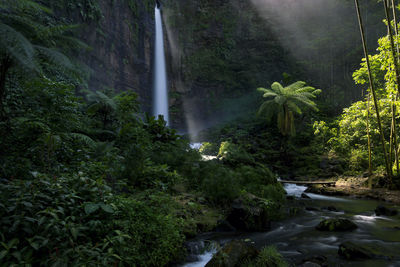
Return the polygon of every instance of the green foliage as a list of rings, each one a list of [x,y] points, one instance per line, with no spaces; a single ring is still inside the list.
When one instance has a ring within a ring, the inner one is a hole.
[[[287,262],[285,261],[283,257],[274,246],[269,246],[262,248],[256,259],[249,261],[245,262],[242,266],[251,267],[262,267],[266,266],[271,267],[285,267],[289,266]]]
[[[224,162],[233,166],[237,165],[238,164],[254,164],[254,158],[248,153],[240,146],[235,144],[228,141],[226,141],[221,143],[218,154],[218,157],[224,161]]]
[[[240,187],[239,180],[237,174],[233,170],[229,169],[218,163],[209,163],[201,169],[203,176],[201,183],[201,189],[209,200],[211,202],[215,204],[228,204],[240,195]]]
[[[44,174],[34,173],[36,179],[29,181],[14,180],[10,181],[4,180],[0,183],[1,199],[1,238],[3,243],[1,255],[3,256],[2,262],[8,265],[15,263],[22,264],[86,264],[90,265],[111,263],[116,261],[111,253],[107,252],[108,246],[105,241],[111,225],[110,215],[115,212],[112,203],[112,195],[108,187],[87,177],[83,174],[70,177],[58,177],[50,178]]]
[[[200,153],[204,155],[210,155],[217,156],[217,155],[219,151],[219,146],[218,148],[217,144],[208,142],[203,142],[199,150]]]
[[[144,193],[136,199],[125,197],[119,198],[116,204],[119,213],[114,223],[114,229],[120,229],[121,233],[126,234],[126,239],[120,241],[117,237],[114,241],[114,250],[120,253],[122,262],[128,266],[163,266],[176,259],[182,255],[183,248],[182,221],[173,216],[172,211],[172,202],[170,196],[159,193],[149,191]]]
[[[295,135],[294,114],[302,114],[301,105],[312,109],[318,112],[315,102],[311,100],[321,93],[321,89],[316,89],[310,86],[305,86],[306,82],[298,81],[286,87],[283,87],[279,82],[275,82],[271,85],[271,89],[259,88],[257,90],[263,93],[263,98],[272,98],[266,101],[259,107],[258,115],[264,114],[267,120],[271,120],[273,115],[277,115],[277,126],[282,135]]]
[[[182,247],[181,221],[171,216],[172,203],[169,197],[163,194],[149,192],[145,197],[131,198],[113,196],[110,188],[104,185],[102,180],[96,181],[82,174],[69,177],[62,177],[50,178],[41,174],[35,174],[37,179],[30,181],[4,181],[0,183],[1,198],[0,213],[1,244],[0,253],[2,263],[8,265],[15,263],[20,264],[66,264],[96,266],[101,265],[111,265],[119,263],[123,266],[139,265],[144,266],[164,265],[180,255]]]
[[[80,15],[82,20],[86,22],[96,21],[97,22],[102,19],[103,15],[98,0],[69,0],[67,1],[63,0],[63,7],[65,7],[68,12],[79,12]]]

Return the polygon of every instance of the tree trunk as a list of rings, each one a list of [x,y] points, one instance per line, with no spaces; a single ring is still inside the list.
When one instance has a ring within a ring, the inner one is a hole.
[[[368,72],[369,81],[371,90],[373,97],[374,104],[377,116],[378,125],[379,129],[381,142],[385,160],[386,170],[386,171],[390,181],[392,178],[391,168],[389,166],[387,151],[385,143],[385,140],[380,117],[379,108],[372,76],[370,68],[370,63],[369,58],[366,41],[365,40],[364,29],[360,11],[359,4],[358,0],[355,0],[356,9],[359,23],[362,42],[363,46],[364,54],[365,55]],[[384,1],[384,2],[386,6],[386,2]]]
[[[394,125],[395,123],[394,132],[394,150],[395,154],[396,170],[397,170],[396,174],[399,175],[400,171],[399,164],[399,154],[397,149],[398,145],[397,139],[396,126],[395,113],[394,115]],[[391,0],[392,4],[393,19],[394,23],[395,36],[398,38],[398,30],[397,19],[395,1],[393,0]],[[400,62],[400,54],[399,43],[397,40],[396,44],[397,52],[397,56],[396,60],[398,65]],[[397,102],[399,95],[400,94],[396,94],[395,100],[395,104]]]
[[[368,92],[368,96],[367,111],[367,129],[368,147],[368,161],[369,165],[368,169],[369,177],[368,181],[369,187],[371,187],[371,183],[372,167],[372,159],[370,133],[369,123],[370,115],[370,92]]]

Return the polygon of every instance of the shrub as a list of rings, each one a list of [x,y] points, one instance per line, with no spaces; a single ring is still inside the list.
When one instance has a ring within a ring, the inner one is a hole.
[[[221,143],[219,150],[218,157],[222,159],[224,163],[229,164],[227,165],[235,166],[238,164],[247,164],[251,165],[255,164],[255,160],[254,160],[253,156],[248,153],[240,146],[236,144],[234,144],[228,141],[226,141]]]
[[[171,215],[171,201],[168,196],[160,193],[144,192],[142,196],[132,197],[116,197],[107,186],[103,185],[100,179],[96,181],[81,174],[70,177],[56,177],[52,178],[40,174],[36,174],[37,179],[30,181],[15,180],[11,181],[4,180],[0,181],[0,241],[3,245],[0,249],[0,260],[4,266],[20,265],[107,266],[149,266],[166,265],[181,254],[183,241],[182,224],[180,220]]]
[[[111,264],[116,260],[106,252],[107,246],[104,242],[106,235],[110,231],[111,215],[115,211],[111,204],[112,194],[107,186],[102,185],[101,181],[95,181],[84,176],[76,175],[67,178],[61,177],[50,178],[43,175],[37,174],[37,178],[32,181],[15,180],[11,181],[1,181],[0,186],[0,240],[6,244],[0,250],[0,259],[5,265],[20,264],[44,265],[61,264],[82,265]]]
[[[218,153],[219,152],[219,148],[217,144],[208,142],[203,142],[199,150],[200,153],[204,155],[209,155],[216,156]]]
[[[367,151],[360,149],[352,149],[351,151],[349,163],[349,168],[350,166],[351,170],[357,171],[361,171],[367,169],[368,167],[368,151]]]
[[[246,267],[266,267],[264,266],[273,267],[285,267],[289,266],[287,262],[286,262],[281,254],[277,251],[276,247],[272,246],[268,246],[263,248],[258,255],[256,259],[249,261],[244,262],[241,266]]]
[[[113,249],[120,257],[122,262],[130,266],[164,266],[181,256],[184,250],[183,245],[184,237],[180,230],[183,228],[183,222],[175,217],[171,213],[171,199],[167,195],[147,191],[137,198],[119,197],[116,204],[118,211],[114,225],[115,232],[124,234],[124,240],[118,237],[122,235],[114,235]]]
[[[218,163],[210,163],[203,167],[202,174],[205,175],[201,183],[201,188],[205,195],[209,200],[215,204],[225,204],[229,203],[234,199],[239,196],[240,190],[239,184],[236,173],[228,168]]]

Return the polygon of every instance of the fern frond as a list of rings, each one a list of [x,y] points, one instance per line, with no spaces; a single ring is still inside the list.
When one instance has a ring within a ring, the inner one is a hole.
[[[1,50],[6,52],[8,54],[21,65],[27,68],[32,69],[36,69],[38,68],[35,63],[34,60],[35,51],[33,46],[29,40],[27,39],[20,33],[9,26],[0,22],[0,46]]]
[[[88,136],[84,134],[78,133],[72,133],[68,134],[74,139],[79,141],[89,146],[90,147],[94,147],[96,146],[96,142],[91,138]]]
[[[271,89],[278,94],[282,94],[284,90],[283,86],[278,82],[274,82],[271,86]]]
[[[303,88],[306,84],[306,82],[302,81],[299,81],[295,82],[291,84],[288,86],[286,87],[289,88],[294,91],[299,90],[297,89]]]
[[[68,57],[54,49],[52,49],[45,47],[37,45],[35,45],[36,50],[39,56],[43,58],[52,64],[63,68],[67,70],[73,70],[74,66],[71,62]]]
[[[302,114],[302,112],[300,108],[293,102],[292,101],[288,101],[288,103],[287,104],[290,109],[291,110],[292,110],[298,114]]]
[[[106,104],[106,105],[114,110],[118,109],[117,108],[117,106],[114,100],[103,93],[99,91],[96,91],[97,96],[98,96],[102,103]]]
[[[45,6],[34,1],[30,0],[2,0],[0,3],[0,8],[6,9],[6,10],[10,9],[14,10],[21,9],[28,9],[36,11],[41,11],[50,14],[52,14],[52,10]]]

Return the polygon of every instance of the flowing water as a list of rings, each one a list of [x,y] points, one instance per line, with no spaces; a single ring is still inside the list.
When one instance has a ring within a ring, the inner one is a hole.
[[[311,199],[298,199],[303,208],[307,208],[311,211],[305,210],[296,216],[274,224],[271,231],[262,233],[245,233],[228,236],[218,236],[198,237],[203,240],[213,240],[217,244],[222,245],[232,239],[250,239],[259,248],[269,245],[275,245],[288,262],[296,266],[306,259],[318,256],[325,256],[327,266],[358,266],[363,267],[400,266],[400,215],[392,217],[376,216],[374,212],[375,207],[381,204],[399,209],[399,207],[372,200],[355,199],[344,197],[332,197],[313,194],[307,194]],[[349,261],[338,256],[338,246],[345,241],[351,241],[371,245],[384,254],[381,258],[364,260]],[[314,228],[323,219],[336,217],[347,218],[357,224],[358,228],[350,232],[324,232],[318,231]],[[204,266],[212,256],[214,251],[204,252],[195,262],[183,266]],[[299,197],[307,187],[294,185],[284,185],[288,195]],[[337,211],[329,211],[327,207],[335,207]]]
[[[155,9],[155,22],[156,26],[155,47],[154,73],[154,82],[153,111],[153,115],[157,117],[158,115],[162,115],[169,126],[168,96],[167,83],[166,67],[165,60],[164,41],[162,21],[161,13],[160,8],[156,6]]]

